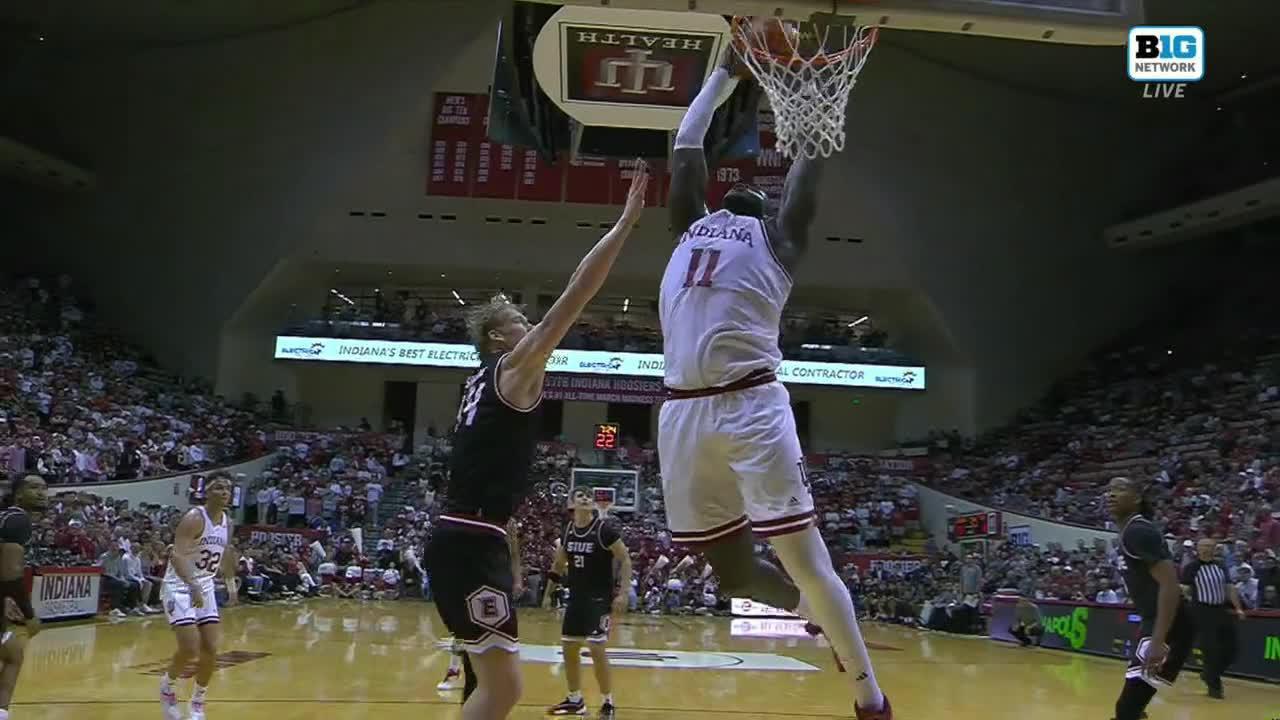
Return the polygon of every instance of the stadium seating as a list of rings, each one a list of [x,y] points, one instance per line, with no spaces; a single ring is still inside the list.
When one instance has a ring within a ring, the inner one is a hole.
[[[31,277],[0,286],[0,467],[10,473],[38,472],[50,483],[92,482],[158,476],[230,463],[262,455],[266,442],[256,416],[228,405],[198,382],[187,382],[160,372],[141,351],[98,326],[77,300],[70,277],[63,276],[52,281]]]

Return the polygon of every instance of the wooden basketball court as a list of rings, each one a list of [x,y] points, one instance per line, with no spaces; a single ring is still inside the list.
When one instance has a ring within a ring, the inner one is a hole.
[[[439,643],[443,630],[432,605],[414,601],[375,603],[317,600],[302,604],[234,608],[224,614],[224,653],[210,692],[208,720],[384,720],[458,717],[458,693],[435,691],[448,660]],[[835,671],[828,651],[808,639],[767,639],[732,637],[729,620],[630,616],[614,635],[621,667],[614,667],[619,718],[641,720],[815,719],[852,717],[846,676]],[[871,624],[866,629],[882,684],[893,699],[898,720],[1107,720],[1124,673],[1122,663],[1053,651],[1021,649],[980,638],[960,638]],[[167,623],[157,618],[48,628],[33,641],[11,711],[22,720],[136,720],[159,717],[156,674],[173,648]],[[1152,720],[1272,720],[1280,717],[1280,687],[1228,680],[1226,702],[1207,700],[1195,675],[1186,675],[1176,688],[1157,699],[1150,710]],[[566,692],[554,649],[559,637],[558,619],[551,612],[522,613],[526,684],[525,699],[513,718],[537,718]],[[585,690],[593,711],[599,702],[589,667],[584,665]],[[183,681],[179,697],[188,698],[191,681]]]

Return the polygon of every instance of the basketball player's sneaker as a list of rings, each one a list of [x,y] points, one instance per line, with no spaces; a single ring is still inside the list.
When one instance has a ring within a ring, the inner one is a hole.
[[[437,684],[437,690],[453,690],[461,687],[461,671],[457,668],[451,667],[447,669],[445,677]]]
[[[598,716],[599,720],[615,720],[615,708],[613,704],[609,702],[605,702],[601,707]]]
[[[160,695],[164,720],[181,720],[181,714],[176,693],[171,687],[167,689],[162,686]]]
[[[188,720],[206,720],[205,713],[205,703],[203,698],[198,699],[193,697],[189,704],[189,711]],[[863,720],[861,717],[859,720]]]
[[[855,715],[858,720],[893,720],[893,714],[889,699],[886,694],[884,698],[882,706],[879,710],[874,711],[861,709],[855,702]]]
[[[576,700],[567,697],[561,702],[548,709],[547,715],[554,716],[568,716],[573,715],[582,716],[586,715],[586,707],[585,700],[580,697]],[[612,709],[611,705],[604,706]],[[613,718],[612,714],[607,717]]]

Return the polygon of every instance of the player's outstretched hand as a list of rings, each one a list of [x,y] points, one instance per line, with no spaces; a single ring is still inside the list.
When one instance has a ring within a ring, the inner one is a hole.
[[[650,170],[648,165],[644,160],[637,158],[634,167],[633,175],[623,214],[624,218],[633,222],[637,220],[645,208],[647,187],[650,175]]]

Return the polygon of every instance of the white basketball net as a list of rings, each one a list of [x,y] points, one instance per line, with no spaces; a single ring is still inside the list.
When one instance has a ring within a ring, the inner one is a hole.
[[[742,18],[733,23],[739,55],[758,81],[769,100],[774,113],[777,150],[788,158],[829,156],[844,149],[845,141],[845,112],[849,94],[877,39],[877,29],[869,26],[844,26],[823,28],[817,52],[808,56],[802,55],[797,36],[786,35],[790,51],[779,55],[769,52],[766,28],[778,22],[753,23]],[[841,50],[826,52],[828,40],[840,40],[842,36]]]

